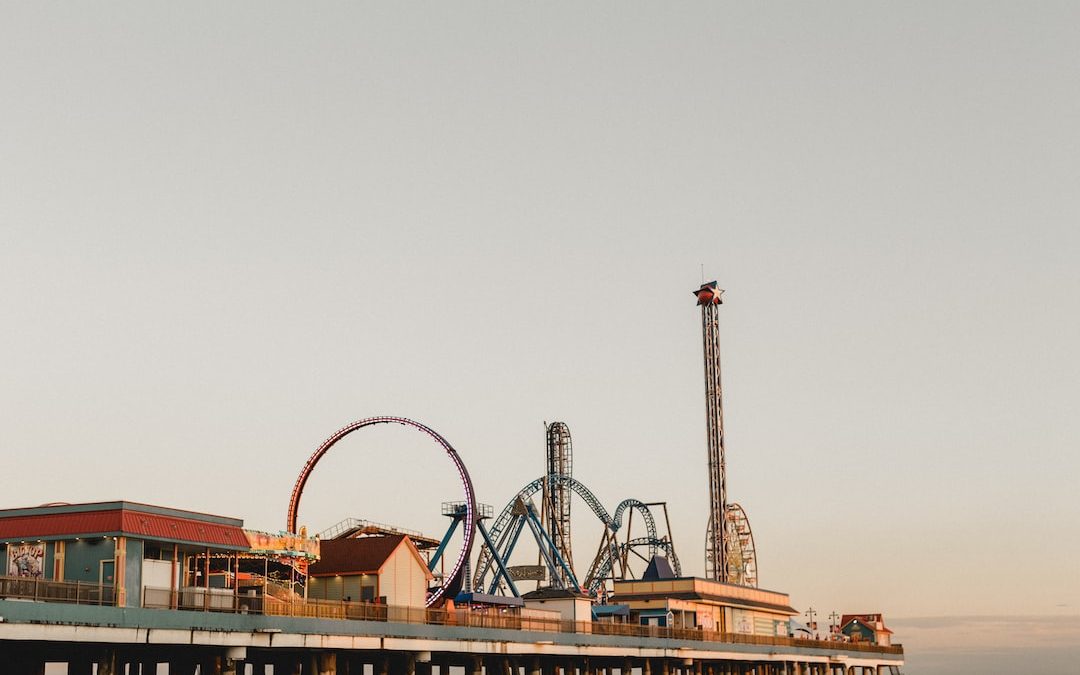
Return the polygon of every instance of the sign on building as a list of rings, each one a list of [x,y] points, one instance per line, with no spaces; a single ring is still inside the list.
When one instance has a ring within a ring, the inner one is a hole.
[[[746,634],[754,634],[754,620],[752,614],[744,610],[733,609],[733,628],[735,633]]]
[[[546,581],[546,567],[541,565],[520,565],[508,567],[508,571],[512,580],[517,581]]]
[[[17,544],[8,543],[8,559],[7,572],[9,576],[26,577],[39,577],[43,576],[45,543]]]
[[[314,560],[319,558],[320,554],[319,540],[315,538],[309,538],[288,533],[279,533],[275,534],[250,530],[244,530],[252,553],[290,557],[300,557]]]

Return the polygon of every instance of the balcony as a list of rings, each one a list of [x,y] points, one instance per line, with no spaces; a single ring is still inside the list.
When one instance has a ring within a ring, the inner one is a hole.
[[[142,605],[147,608],[254,614],[272,616],[346,620],[542,632],[636,637],[695,641],[709,643],[799,647],[882,654],[903,654],[902,645],[880,646],[867,643],[850,643],[781,637],[712,632],[700,629],[651,626],[623,623],[573,621],[527,616],[512,611],[459,609],[451,611],[418,607],[407,607],[361,602],[307,599],[284,600],[262,595],[198,594],[192,592],[206,589],[182,589],[178,591],[156,588],[144,588]]]
[[[0,599],[8,599],[88,605],[111,606],[117,601],[114,586],[95,583],[54,581],[37,578],[0,576]]]

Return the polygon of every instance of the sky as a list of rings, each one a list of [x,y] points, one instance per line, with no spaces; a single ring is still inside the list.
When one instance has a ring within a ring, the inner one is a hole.
[[[574,438],[574,474],[610,508],[626,497],[666,502],[684,572],[702,574],[707,495],[700,319],[691,293],[705,278],[726,288],[721,324],[729,494],[750,514],[762,587],[788,592],[799,610],[865,612],[918,621],[1038,617],[1051,623],[1080,618],[1080,417],[1080,227],[1080,34],[1080,9],[1067,2],[601,3],[114,3],[107,5],[2,2],[0,8],[0,364],[0,447],[12,471],[1,507],[123,498],[240,517],[253,529],[280,530],[294,480],[308,455],[337,428],[370,415],[401,415],[424,422],[450,440],[468,465],[480,500],[500,509],[519,488],[544,472],[544,422],[565,421]],[[384,427],[347,438],[318,466],[304,494],[300,520],[317,532],[350,515],[441,535],[440,503],[461,497],[450,463],[413,431]],[[588,562],[601,526],[576,502],[575,557]],[[1026,618],[1014,633],[1039,637]]]

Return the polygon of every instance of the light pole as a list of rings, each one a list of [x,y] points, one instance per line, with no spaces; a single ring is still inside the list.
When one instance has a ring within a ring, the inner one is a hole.
[[[816,625],[814,621],[814,617],[818,614],[811,606],[805,613],[808,619],[808,626],[811,630],[816,632]]]

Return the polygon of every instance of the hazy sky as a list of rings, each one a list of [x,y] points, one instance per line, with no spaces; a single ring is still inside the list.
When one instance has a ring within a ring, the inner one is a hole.
[[[701,574],[707,498],[699,316],[690,293],[704,273],[727,289],[722,321],[729,492],[751,515],[763,587],[790,592],[797,607],[903,616],[1080,614],[1080,415],[1080,192],[1080,11],[1074,3],[320,3],[0,4],[0,355],[0,444],[9,468],[3,506],[123,498],[239,516],[254,528],[280,529],[295,474],[322,439],[354,418],[404,414],[430,424],[455,444],[470,468],[481,500],[499,507],[543,468],[544,421],[564,420],[574,433],[575,474],[611,508],[624,497],[667,501],[685,571]],[[350,514],[441,535],[440,501],[458,498],[449,464],[411,431],[384,429],[346,442],[321,464],[306,493],[300,519],[317,531]],[[578,502],[577,555],[586,564],[600,530]]]

